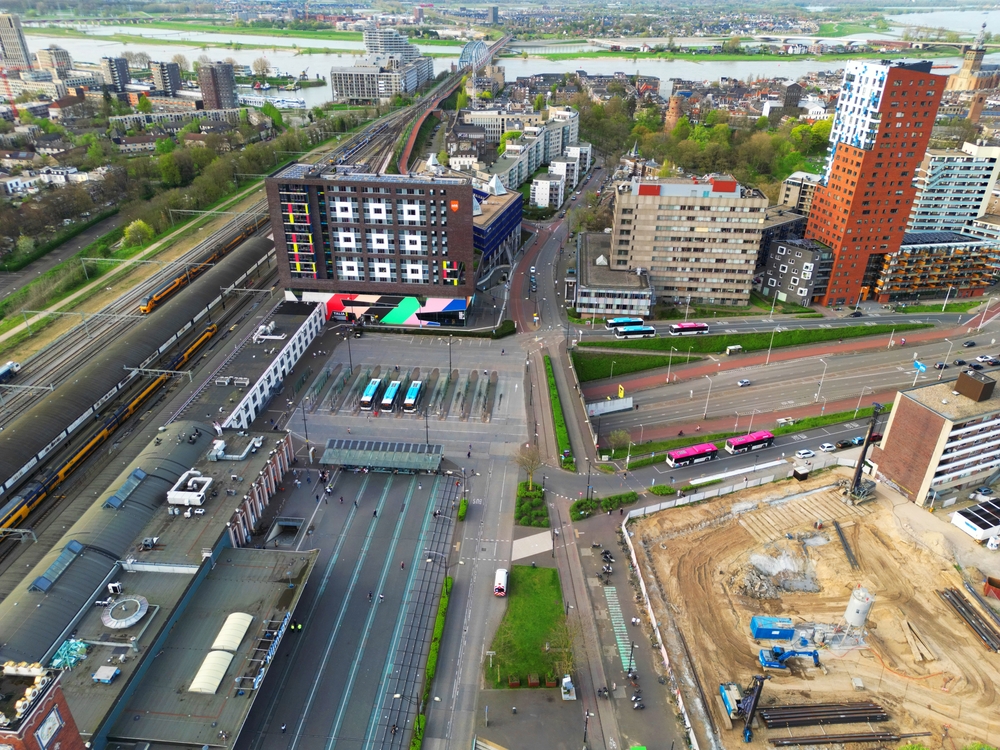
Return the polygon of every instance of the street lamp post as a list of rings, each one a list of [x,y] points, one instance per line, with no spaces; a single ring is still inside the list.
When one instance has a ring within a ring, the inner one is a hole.
[[[774,335],[778,330],[779,327],[775,327],[772,331],[772,337],[771,335],[765,366],[769,364],[769,360],[773,344]]]
[[[630,654],[629,665],[627,671],[629,673],[633,672],[632,671],[634,652],[636,646],[635,642],[631,642]]]
[[[873,392],[873,388],[869,386],[864,386],[862,391],[859,397],[856,409],[854,414],[854,418],[856,418],[858,413],[860,409],[860,404],[866,391],[869,391]]]
[[[451,347],[453,336],[453,334],[449,334],[448,346],[449,356],[449,378],[451,375],[453,370],[452,367],[452,356]]]
[[[977,332],[981,331],[982,326],[985,322],[989,307],[992,301],[996,297],[990,297],[987,301],[986,308],[983,313],[979,326],[977,328]]]
[[[644,427],[640,422],[640,445],[643,441]]]
[[[949,347],[944,363],[945,367],[948,364],[954,343],[949,339],[944,339],[949,342]],[[939,372],[937,380],[941,380],[944,371],[943,367]]]
[[[617,362],[613,360],[611,364],[609,379],[613,379],[613,369],[616,363]]]
[[[678,349],[670,346],[670,351],[668,355],[668,370],[666,378],[666,383],[669,384],[670,382],[670,374],[672,362],[672,353]]]
[[[946,308],[946,306],[950,297],[950,294],[954,286],[950,285],[949,286],[948,291],[946,295],[946,298],[942,306],[942,312],[945,312]]]
[[[814,401],[818,401],[820,397],[820,393],[825,379],[825,375],[827,368],[828,364],[825,360],[821,359],[819,361],[824,363],[824,367]]]
[[[777,300],[777,291],[775,288],[774,295],[772,305],[769,315],[769,319],[773,321],[773,315],[775,307]]]
[[[706,398],[705,410],[704,411],[703,418],[707,418],[708,411],[709,405],[709,401],[713,382],[710,376],[706,375],[705,376],[709,381],[709,386]]]
[[[306,413],[305,408],[305,404],[308,399],[308,395],[302,398],[301,404],[303,423],[304,432],[306,444],[307,452],[307,458],[309,451],[309,440],[308,435]]]
[[[592,468],[590,460],[588,456],[587,460],[588,470],[587,481],[586,498],[589,502],[591,491],[591,468]]]
[[[348,332],[344,334],[347,341],[349,354],[349,363],[351,372],[353,373],[353,361],[351,349],[351,345],[352,331],[348,330]]]
[[[821,413],[821,417],[825,412],[825,408],[827,401],[826,397],[821,396],[820,399],[823,403],[822,402]]]
[[[750,422],[747,433],[749,435],[752,430],[752,424],[755,413],[759,413],[759,410],[755,409],[753,409],[751,413],[750,420]]]

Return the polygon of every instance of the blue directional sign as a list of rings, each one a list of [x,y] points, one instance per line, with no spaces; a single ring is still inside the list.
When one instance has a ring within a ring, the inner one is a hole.
[[[926,372],[927,368],[924,364],[914,359],[914,366],[916,370],[922,373]]]

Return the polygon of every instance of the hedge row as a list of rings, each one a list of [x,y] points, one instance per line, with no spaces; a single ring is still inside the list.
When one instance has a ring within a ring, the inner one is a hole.
[[[572,456],[572,450],[561,402],[556,383],[550,357],[545,355],[544,360],[550,397],[558,449],[561,457],[561,465],[565,468],[575,471],[575,461]]]
[[[600,510],[606,512],[616,510],[625,505],[635,503],[638,499],[637,492],[631,491],[626,493],[618,494],[602,498],[581,499],[574,502],[570,508],[571,521],[579,521],[595,514]]]
[[[651,494],[659,496],[670,496],[676,494],[677,490],[673,486],[665,484],[654,485],[647,488]]]
[[[536,483],[529,489],[528,481],[518,483],[515,511],[515,522],[522,526],[546,527],[550,525],[548,515],[547,506],[544,500],[544,489]]]
[[[468,498],[463,497],[460,503],[458,513],[458,521],[464,521],[467,513],[468,505]]]
[[[446,576],[442,593],[439,604],[427,660],[425,673],[426,675],[421,704],[425,711],[435,675],[441,640],[443,636],[448,606],[453,583],[453,577]],[[426,718],[424,713],[418,713],[415,720],[413,736],[410,741],[410,750],[420,750]]]

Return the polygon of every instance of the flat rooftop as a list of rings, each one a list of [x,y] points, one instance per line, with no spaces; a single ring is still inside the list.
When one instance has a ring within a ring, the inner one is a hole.
[[[135,694],[131,697],[109,735],[113,741],[150,742],[160,747],[182,747],[230,744],[222,740],[236,737],[253,704],[253,681],[283,619],[296,607],[319,551],[296,552],[275,550],[229,549],[222,553],[167,639],[161,651],[155,655]],[[229,615],[245,612],[253,618],[234,651],[226,650],[233,658],[219,678],[216,692],[189,692],[190,686]],[[144,575],[127,578],[129,588],[143,589]]]
[[[295,163],[284,167],[271,175],[268,179],[290,180],[295,179],[317,179],[346,182],[375,183],[404,187],[417,183],[456,185],[468,184],[470,180],[466,178],[450,178],[416,174],[408,175],[377,174],[362,170],[355,169],[353,165],[346,165]]]
[[[982,245],[984,241],[982,239],[954,232],[944,231],[928,231],[924,232],[905,232],[901,245],[903,246],[946,244]]]
[[[509,191],[503,195],[495,195],[491,194],[484,198],[477,195],[476,198],[480,206],[481,214],[473,217],[473,222],[475,226],[489,225],[497,216],[501,214],[512,204],[524,198],[519,191]]]
[[[609,265],[598,265],[596,261],[602,255],[607,262],[611,263],[611,234],[601,233],[582,233],[577,258],[577,278],[581,287],[633,291],[650,289],[647,278],[632,271],[624,270],[613,270]]]
[[[922,405],[928,409],[953,422],[961,422],[979,416],[1000,412],[1000,389],[996,389],[990,398],[979,402],[965,396],[954,393],[956,378],[929,385],[920,386],[902,391],[902,395]]]

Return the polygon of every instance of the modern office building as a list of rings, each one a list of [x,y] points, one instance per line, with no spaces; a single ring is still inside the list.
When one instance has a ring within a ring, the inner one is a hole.
[[[717,305],[748,305],[756,260],[760,244],[767,198],[760,191],[742,186],[730,176],[716,175],[705,178],[660,180],[656,182],[633,181],[619,184],[616,189],[610,263],[612,269],[647,270],[659,298]]]
[[[150,67],[153,84],[156,90],[170,95],[174,94],[182,88],[180,69],[179,64],[174,62],[151,62]]]
[[[494,5],[490,5],[487,10],[487,23],[491,25],[497,25],[499,22],[499,17],[498,6]]]
[[[473,191],[471,180],[453,177],[378,175],[343,167],[296,164],[283,168],[265,180],[281,282],[289,297],[325,303],[328,315],[394,325],[464,325],[468,306],[475,292],[474,276]]]
[[[433,77],[433,60],[428,57],[420,57],[404,63],[397,55],[377,54],[358,59],[353,66],[331,67],[331,92],[334,100],[352,103],[374,103],[390,99],[394,96],[414,93],[418,88]]]
[[[238,107],[238,102],[236,94],[234,70],[232,64],[221,62],[201,64],[198,69],[198,80],[205,109],[229,109]]]
[[[380,28],[373,25],[367,25],[363,32],[363,38],[366,50],[370,54],[379,54],[396,55],[402,62],[409,62],[415,60],[421,56],[418,47],[409,42],[393,28]]]
[[[938,507],[981,485],[1000,469],[1000,392],[995,391],[995,381],[987,375],[970,370],[959,374],[957,378],[911,388],[897,393],[880,444],[873,447],[870,458],[876,478],[919,505]]]
[[[925,152],[944,88],[945,78],[931,73],[931,62],[878,64],[867,61],[852,61],[847,64],[830,137],[831,151],[822,183],[815,191],[805,236],[829,246],[834,254],[834,268],[827,294],[818,303],[829,306],[846,304],[865,299],[872,293],[884,255],[900,249],[916,191],[912,181]]]
[[[803,238],[808,216],[793,209],[779,204],[767,208],[765,212],[760,245],[755,266],[758,270],[766,265],[774,242]]]
[[[503,133],[510,131],[524,132],[525,126],[540,125],[544,122],[542,113],[529,109],[500,108],[487,110],[462,110],[459,115],[463,124],[478,126],[484,129],[487,143],[498,144]]]
[[[40,69],[53,71],[58,77],[62,78],[72,67],[72,60],[68,51],[62,48],[55,46],[39,49],[36,54],[37,62]]]
[[[961,149],[928,149],[918,169],[916,183],[917,193],[910,216],[908,228],[911,232],[933,231],[938,232],[958,232],[969,226],[973,220],[984,214],[1000,173],[1000,148],[965,142]]]
[[[815,191],[821,180],[821,175],[798,171],[788,176],[782,183],[778,200],[778,204],[808,214],[810,211]]]
[[[520,191],[507,191],[497,178],[487,185],[486,191],[474,190],[473,217],[473,242],[478,261],[477,276],[481,277],[486,272],[498,265],[512,265],[521,241],[521,225],[523,213],[523,197]]]
[[[833,253],[829,248],[813,240],[797,239],[770,242],[765,267],[762,276],[762,294],[772,301],[793,302],[806,306],[825,295],[833,262]]]
[[[655,301],[655,293],[649,275],[640,269],[635,271],[615,270],[610,265],[612,236],[605,233],[585,233],[578,234],[576,264],[565,281],[566,300],[572,300],[577,313],[582,316],[609,317],[649,317]]]
[[[8,72],[17,72],[32,69],[31,58],[22,29],[19,16],[11,14],[0,14],[0,66],[6,68]]]
[[[116,92],[124,92],[131,80],[129,66],[127,60],[122,57],[103,57],[101,60],[101,70],[106,85],[109,91]]]

